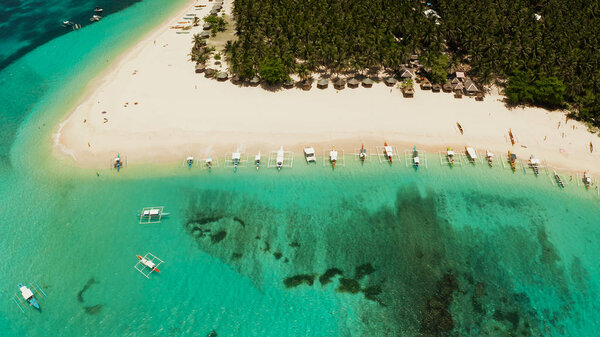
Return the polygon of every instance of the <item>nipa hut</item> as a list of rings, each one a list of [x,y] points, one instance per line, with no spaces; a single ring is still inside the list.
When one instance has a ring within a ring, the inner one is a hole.
[[[302,89],[303,90],[307,91],[311,89],[312,87],[312,81],[310,79],[306,79],[300,82],[300,86]]]
[[[323,79],[319,79],[317,83],[317,87],[320,89],[326,89],[328,86],[329,81],[327,79],[321,78]]]
[[[338,78],[334,83],[333,85],[336,90],[343,90],[345,88],[346,84],[345,80]]]
[[[386,86],[392,87],[397,84],[397,80],[393,77],[388,77],[384,79]]]
[[[468,79],[467,79],[464,84],[464,90],[468,93],[466,94],[472,95],[476,94],[479,91],[475,84],[472,80]]]
[[[432,92],[440,92],[442,87],[440,86],[442,85],[437,84],[433,84],[432,87]]]
[[[216,72],[216,70],[215,69],[207,68],[206,68],[204,72],[206,78],[213,78]]]
[[[453,92],[452,91],[453,88],[451,83],[450,82],[446,82],[442,87],[442,90],[447,93]]]
[[[234,75],[231,79],[231,81],[233,84],[237,84],[241,83],[241,79],[238,75]]]
[[[216,75],[217,80],[220,81],[226,81],[228,78],[228,74],[225,72],[218,72]]]
[[[351,88],[358,88],[360,82],[354,78],[351,78],[347,83],[348,87]]]
[[[261,81],[259,77],[255,76],[251,78],[249,82],[251,86],[257,86],[259,85]]]
[[[414,89],[411,87],[406,87],[402,89],[403,96],[406,98],[410,98],[414,97]]]
[[[209,23],[205,23],[203,26],[203,30],[210,30],[212,27],[213,26]]]
[[[484,96],[482,92],[478,92],[476,95],[476,101],[482,101],[484,100]]]
[[[400,72],[400,77],[406,79],[406,78],[410,78],[414,77],[414,73],[411,69],[407,68],[403,68]]]
[[[206,39],[210,37],[210,33],[208,31],[204,31],[200,33],[200,37],[204,39]]]
[[[428,79],[424,79],[421,83],[420,86],[422,90],[431,90],[432,88],[432,86],[429,80]]]
[[[454,97],[458,99],[462,98],[462,90],[454,90]]]
[[[374,82],[374,81],[369,78],[364,78],[362,81],[362,86],[366,88],[371,88]]]
[[[200,73],[204,72],[206,68],[205,64],[201,63],[197,63],[195,67],[195,71],[196,73]]]
[[[294,84],[294,82],[291,78],[283,82],[283,87],[287,89],[293,88]]]

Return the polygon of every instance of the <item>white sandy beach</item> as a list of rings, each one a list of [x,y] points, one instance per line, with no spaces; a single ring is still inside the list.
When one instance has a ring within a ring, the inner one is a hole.
[[[212,3],[205,1],[193,2],[179,14],[151,33],[117,60],[113,67],[90,84],[87,93],[75,110],[65,112],[65,120],[57,129],[55,140],[57,154],[71,155],[79,166],[105,168],[116,153],[127,156],[129,165],[162,162],[178,162],[190,154],[195,156],[220,155],[238,148],[253,153],[260,150],[264,153],[278,149],[281,145],[299,153],[304,145],[314,145],[318,153],[334,145],[350,154],[363,143],[370,149],[386,141],[401,150],[416,145],[433,152],[445,150],[448,145],[459,151],[467,144],[481,151],[488,149],[504,158],[509,148],[523,160],[533,154],[555,168],[579,172],[586,170],[600,176],[600,138],[588,132],[585,125],[574,121],[565,122],[565,113],[534,108],[507,109],[498,95],[488,95],[482,103],[470,98],[456,99],[450,94],[417,90],[413,99],[403,98],[399,88],[390,89],[382,83],[366,88],[335,90],[330,83],[329,89],[305,91],[293,89],[272,92],[259,87],[240,87],[228,82],[219,82],[194,72],[194,65],[189,59],[192,35],[201,31],[203,27],[195,27],[190,34],[177,34],[169,28],[187,13],[196,13],[203,18],[210,9]],[[510,127],[518,141],[513,147],[507,133]],[[202,11],[192,11],[194,4],[208,4]],[[463,126],[464,136],[459,133],[456,122]],[[589,152],[590,140],[598,150]],[[224,5],[228,14],[231,3],[227,0]]]

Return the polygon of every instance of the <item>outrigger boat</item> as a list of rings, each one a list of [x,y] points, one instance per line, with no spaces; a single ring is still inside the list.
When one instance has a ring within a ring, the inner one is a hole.
[[[515,145],[515,142],[513,134],[511,129],[509,129],[509,135],[512,145]]]
[[[95,13],[100,13],[100,15],[103,11],[103,9],[99,7],[96,7],[94,10]]]
[[[92,17],[90,19],[91,22],[97,22],[101,20],[102,18],[102,16],[98,15],[92,15]]]
[[[35,308],[36,309],[41,310],[41,308],[37,300],[36,299],[32,290],[23,284],[18,284],[18,285],[22,298],[29,303],[29,305]]]
[[[463,129],[460,123],[456,122],[458,123],[456,123],[459,130],[461,134],[462,136],[463,134]]]
[[[593,145],[591,141],[590,141],[589,145],[590,151],[590,153],[593,153]]]
[[[206,159],[205,162],[206,165],[209,171],[212,169],[212,157],[211,159],[210,157]]]
[[[359,157],[362,163],[366,160],[367,152],[365,148],[363,143],[361,146],[360,154],[359,152]]]
[[[387,142],[384,142],[384,154],[391,165],[393,162],[393,151],[392,147],[387,144]]]
[[[115,159],[114,157],[114,161],[113,165],[117,170],[117,172],[119,172],[121,167],[122,167],[122,162],[120,156],[120,154],[119,153]]]
[[[146,218],[156,218],[165,217],[170,215],[171,214],[167,212],[163,212],[162,207],[155,207],[153,208],[145,208],[141,213],[137,213],[135,217],[139,217],[143,219]]]
[[[152,270],[153,271],[160,272],[155,263],[139,255],[136,255],[140,262],[141,263]]]
[[[511,169],[514,171],[512,172],[516,171],[516,162],[517,156],[509,150],[508,153],[508,159],[510,163],[511,167]]]
[[[148,253],[142,257],[141,255],[136,255],[139,261],[133,267],[145,276],[145,277],[149,278],[150,274],[154,272],[162,272],[158,268],[164,261],[150,253]]]
[[[260,163],[261,157],[260,151],[255,157],[255,164],[257,171],[260,167]]]
[[[234,172],[237,171],[238,166],[240,162],[241,155],[239,151],[240,150],[235,150],[237,151],[232,154],[232,161],[234,168]]]
[[[316,160],[315,151],[313,147],[306,147],[303,149],[305,158],[307,163],[316,162]]]
[[[589,175],[587,171],[585,171],[584,173],[583,180],[584,184],[588,190],[589,189],[590,189],[592,183],[592,179],[590,175]]]
[[[416,169],[417,168],[418,168],[420,164],[420,160],[418,151],[415,145],[413,148],[413,163]]]
[[[449,164],[452,168],[454,165],[455,160],[454,155],[455,155],[454,151],[449,148],[451,147],[448,147],[447,150],[447,156]]]
[[[555,170],[554,169],[553,173],[558,185],[562,188],[564,188],[565,187],[563,182],[562,180]]]
[[[530,157],[530,165],[532,168],[536,176],[539,175],[539,167],[540,163],[539,159],[535,158],[532,154]]]
[[[473,148],[469,147],[465,147],[465,150],[467,154],[470,159],[470,161],[474,164],[476,163],[477,157],[476,151]]]
[[[279,172],[283,166],[284,160],[284,155],[285,153],[282,145],[281,148],[277,151],[276,160],[276,166]]]
[[[192,156],[190,156],[186,158],[186,163],[187,161],[188,168],[191,168],[194,162],[194,157]]]
[[[335,149],[335,147],[332,147],[332,150],[330,152],[330,159],[332,166],[332,168],[335,168],[337,160],[338,154],[338,153]]]
[[[493,160],[494,154],[486,150],[486,156],[488,163],[490,167],[493,167]]]

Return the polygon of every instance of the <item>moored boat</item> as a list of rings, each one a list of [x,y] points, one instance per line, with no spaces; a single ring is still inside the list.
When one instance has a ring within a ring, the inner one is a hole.
[[[157,207],[158,208],[149,208],[145,209],[140,213],[136,213],[136,217],[148,218],[165,217],[170,215],[171,214],[167,212],[163,212],[162,209]]]
[[[306,147],[303,149],[305,158],[307,163],[316,162],[316,158],[315,151],[313,147]]]
[[[486,151],[486,156],[488,163],[490,167],[493,167],[493,160],[494,154],[489,151]]]
[[[156,263],[139,255],[136,255],[137,257],[140,261],[140,263],[149,268],[150,268],[150,271],[155,271],[160,273],[160,271],[157,267]]]
[[[391,164],[393,164],[393,151],[392,147],[387,144],[387,142],[384,142],[384,154],[386,158],[389,162]]]
[[[467,155],[472,163],[475,164],[477,159],[477,154],[475,150],[471,147],[465,147],[465,150]]]
[[[239,165],[241,157],[239,150],[235,150],[237,151],[232,154],[232,161],[234,168],[234,172],[238,170],[237,169]]]
[[[205,162],[206,165],[209,170],[213,169],[212,168],[212,157],[211,159],[210,157],[206,159]]]
[[[563,182],[562,180],[556,171],[554,169],[553,173],[557,183],[561,188],[564,188],[565,187]]]
[[[455,154],[453,150],[452,151],[450,147],[447,147],[447,156],[448,162],[451,167],[453,167],[455,162],[455,157],[454,159]]]
[[[257,171],[260,167],[261,156],[260,152],[255,156],[255,164]]]
[[[417,168],[419,167],[420,163],[419,153],[415,145],[413,148],[413,165]]]
[[[277,151],[276,158],[276,166],[279,172],[283,166],[285,154],[283,147],[282,145],[281,148]]]
[[[332,149],[329,154],[330,158],[330,162],[331,162],[333,168],[335,168],[338,156],[338,152],[335,149],[335,147],[332,147]]]
[[[359,158],[363,164],[366,159],[367,153],[367,152],[365,148],[364,149],[364,144],[362,144],[361,147],[359,154]]]
[[[540,163],[539,159],[535,158],[532,154],[530,157],[530,165],[532,168],[536,176],[539,175],[539,167]]]
[[[510,140],[512,145],[515,145],[515,140],[511,129],[509,129],[509,134]]]
[[[114,157],[113,167],[117,169],[117,172],[119,172],[121,167],[122,167],[122,162],[120,156],[120,154],[119,153],[115,159]]]
[[[188,168],[191,168],[194,162],[194,157],[192,156],[190,156],[186,158],[186,162],[188,166]]]
[[[18,284],[18,285],[22,298],[29,303],[29,305],[35,308],[36,309],[41,310],[41,308],[37,300],[34,295],[33,291],[28,287],[23,284]]]
[[[587,189],[590,189],[592,183],[592,179],[588,172],[589,171],[585,171],[584,173],[583,180],[584,184]]]
[[[101,20],[102,18],[102,16],[98,15],[92,15],[92,17],[90,19],[91,22],[97,22]]]
[[[103,9],[99,7],[95,7],[94,12],[99,14],[103,13]]]
[[[508,159],[511,166],[511,168],[513,171],[513,173],[516,169],[516,162],[517,156],[509,150],[508,153]]]
[[[456,123],[460,133],[461,133],[462,136],[463,134],[463,129],[460,123],[456,122],[458,123]]]

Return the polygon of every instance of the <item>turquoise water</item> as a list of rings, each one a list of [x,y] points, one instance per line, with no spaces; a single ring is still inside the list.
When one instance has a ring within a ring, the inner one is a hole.
[[[393,167],[373,161],[363,166],[347,158],[348,164],[333,171],[320,165],[306,166],[299,157],[293,169],[232,170],[188,170],[177,164],[160,167],[129,167],[120,172],[79,170],[55,161],[50,152],[50,136],[57,122],[85,89],[85,84],[131,43],[183,2],[169,3],[148,0],[137,4],[98,23],[59,38],[30,53],[0,73],[0,95],[4,107],[0,151],[2,157],[0,193],[1,216],[0,249],[4,263],[0,264],[0,336],[207,336],[214,331],[219,336],[413,336],[594,336],[599,327],[600,249],[600,197],[571,182],[564,191],[551,184],[551,178],[479,165],[451,168],[439,165],[436,156],[429,156],[429,168],[416,171],[397,161]],[[11,300],[18,282],[38,282],[49,295],[40,299],[42,312],[27,309],[23,315]],[[149,252],[165,260],[160,272],[147,279],[133,269],[137,256]],[[134,216],[141,207],[163,205],[173,215],[159,224],[140,225]],[[108,34],[130,27],[127,34]],[[59,51],[69,47],[72,52],[66,56]]]

